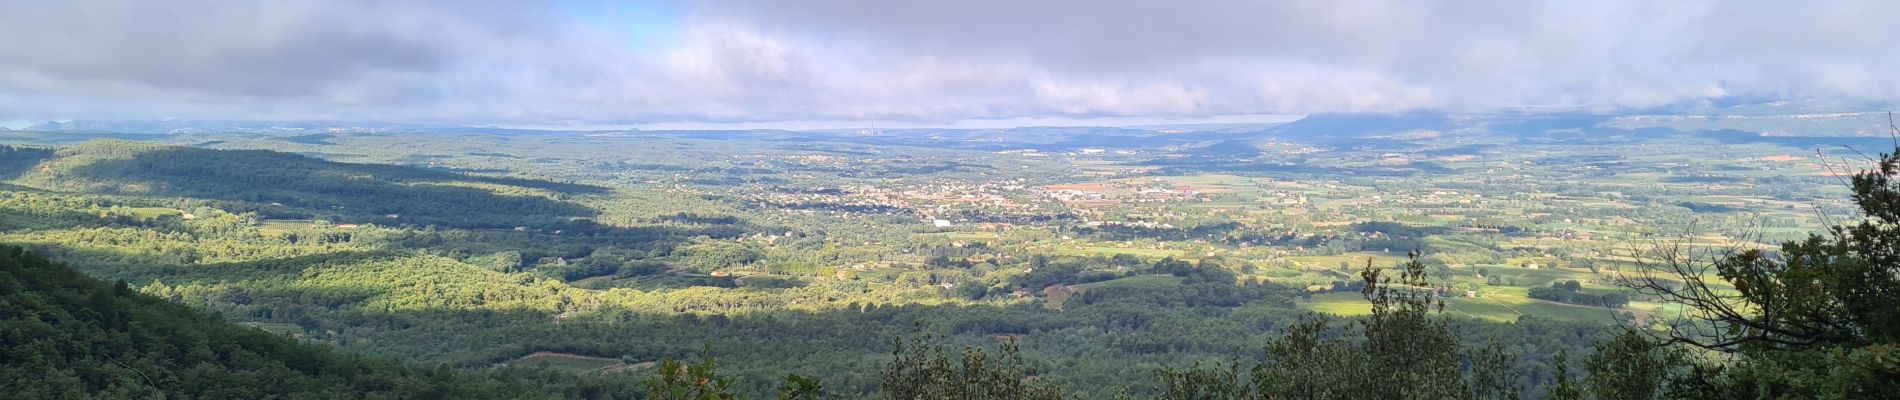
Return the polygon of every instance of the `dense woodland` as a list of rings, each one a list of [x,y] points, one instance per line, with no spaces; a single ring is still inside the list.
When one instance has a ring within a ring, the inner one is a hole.
[[[135,292],[123,283],[108,284],[15,246],[0,246],[0,337],[6,346],[0,349],[0,388],[11,398],[488,398],[492,399],[610,397],[615,393],[634,393],[637,385],[621,380],[513,369],[479,372],[412,366],[386,359],[338,353],[321,345],[295,342],[258,329],[236,325],[167,300]]]
[[[475,228],[511,228],[524,225],[543,229],[584,228],[588,225],[572,226],[576,220],[596,216],[592,209],[560,200],[566,195],[604,191],[598,187],[530,180],[482,177],[384,165],[336,163],[290,154],[266,151],[223,151],[119,141],[97,141],[53,151],[8,150],[6,167],[25,171],[16,179],[23,184],[49,190],[184,197],[217,201],[224,209],[250,211],[263,218],[318,218],[339,222],[407,223]]]
[[[547,142],[573,159],[511,150],[483,139],[456,145],[476,159],[381,154],[391,147],[298,141],[228,144],[300,150],[347,163],[265,150],[221,150],[105,140],[62,148],[0,147],[0,241],[23,247],[7,249],[7,347],[6,384],[34,397],[271,397],[522,398],[768,398],[1418,398],[1891,397],[1894,383],[1892,293],[1895,193],[1891,161],[1853,181],[1851,199],[1868,219],[1773,249],[1670,259],[1641,269],[1607,246],[1550,246],[1545,242],[1591,232],[1563,218],[1679,222],[1704,212],[1740,221],[1737,210],[1639,207],[1618,215],[1533,195],[1493,196],[1499,204],[1561,215],[1521,219],[1431,202],[1423,213],[1471,212],[1454,223],[1424,224],[1373,205],[1305,206],[1306,196],[1218,195],[1200,204],[1268,201],[1304,209],[1268,222],[1213,207],[1150,203],[1024,211],[985,207],[897,206],[847,197],[871,191],[854,183],[947,187],[966,180],[1051,183],[1050,161],[993,161],[993,153],[843,145],[834,154],[885,158],[866,169],[766,147],[756,162],[736,155],[683,166],[600,161],[584,143]],[[1465,292],[1523,297],[1517,305],[1565,313],[1485,314]],[[1009,221],[1035,229],[948,230],[909,214],[924,211],[968,225]],[[684,140],[657,151],[727,152],[746,144]],[[1319,225],[1322,212],[1368,212],[1366,221]],[[592,363],[584,367],[531,366],[539,353]],[[1353,177],[1367,188],[1401,185],[1388,175]],[[1797,220],[1777,212],[1771,229],[1793,230]],[[29,388],[25,377],[44,375],[59,383]],[[906,170],[904,163],[948,168]]]

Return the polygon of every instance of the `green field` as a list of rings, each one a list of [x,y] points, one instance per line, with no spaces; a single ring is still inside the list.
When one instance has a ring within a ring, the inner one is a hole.
[[[260,234],[267,237],[276,237],[281,236],[288,232],[298,230],[309,228],[315,225],[314,221],[308,220],[287,220],[275,219],[273,220],[263,220],[258,222],[257,227]]]
[[[502,365],[514,367],[541,368],[546,368],[573,373],[597,371],[609,368],[622,366],[623,364],[617,360],[607,358],[593,357],[572,354],[548,352],[537,352],[510,361]]]
[[[1088,256],[1101,255],[1110,256],[1120,254],[1128,254],[1146,258],[1180,257],[1184,255],[1184,251],[1169,249],[1129,248],[1094,246],[1089,246],[1078,249],[1072,248],[1064,248],[1058,251],[1063,254]]]
[[[1479,298],[1448,297],[1444,313],[1498,322],[1513,322],[1523,315],[1534,315],[1553,318],[1613,323],[1618,320],[1614,313],[1622,311],[1602,308],[1570,305],[1532,299],[1508,293],[1488,293]],[[1311,300],[1302,302],[1303,307],[1312,311],[1344,316],[1369,315],[1372,307],[1359,292],[1337,292],[1313,295]]]
[[[174,216],[183,215],[180,211],[168,208],[152,207],[133,207],[124,209],[124,211],[141,220],[149,220],[156,219],[167,216]]]
[[[993,232],[981,231],[956,231],[952,232],[946,232],[923,234],[926,236],[931,236],[942,237],[953,240],[975,241],[988,240],[994,240],[998,238],[997,234]]]
[[[280,335],[289,335],[295,333],[301,333],[305,330],[300,326],[294,324],[282,323],[250,322],[240,322],[239,325],[249,326],[275,334]]]
[[[290,230],[309,227],[315,224],[313,220],[298,220],[276,219],[268,219],[257,222],[259,228]]]
[[[1312,311],[1342,316],[1371,315],[1372,307],[1360,293],[1352,292],[1334,292],[1313,295],[1309,301],[1300,302],[1303,307]]]
[[[1170,275],[1142,275],[1090,283],[1073,285],[1073,287],[1085,289],[1096,288],[1130,286],[1176,286],[1182,284],[1183,278]]]
[[[1332,269],[1337,269],[1341,262],[1345,262],[1351,272],[1356,272],[1366,267],[1367,261],[1371,260],[1372,266],[1376,268],[1390,268],[1406,260],[1404,253],[1380,252],[1355,252],[1337,255],[1294,256],[1286,258],[1302,266]]]

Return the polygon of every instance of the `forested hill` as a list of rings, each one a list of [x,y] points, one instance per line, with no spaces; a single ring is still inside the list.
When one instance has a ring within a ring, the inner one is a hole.
[[[15,184],[53,191],[181,197],[222,201],[220,208],[254,211],[267,218],[320,218],[342,223],[358,223],[438,225],[471,228],[586,228],[597,211],[567,200],[572,196],[604,192],[601,187],[523,179],[476,176],[402,166],[341,163],[274,151],[205,149],[102,139],[54,151],[9,149],[0,165],[0,177],[11,178]]]
[[[233,398],[530,398],[619,397],[612,393],[627,393],[631,382],[585,381],[573,377],[555,378],[535,371],[455,372],[445,369],[419,369],[387,360],[342,354],[316,345],[299,343],[253,328],[232,324],[174,303],[129,290],[126,286],[107,284],[14,246],[0,246],[0,391],[6,398]]]

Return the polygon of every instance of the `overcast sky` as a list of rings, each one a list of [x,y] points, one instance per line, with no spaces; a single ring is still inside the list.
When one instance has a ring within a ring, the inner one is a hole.
[[[965,0],[951,1],[832,0],[662,2],[388,1],[66,1],[0,2],[0,120],[192,118],[284,120],[359,120],[553,126],[811,123],[815,121],[879,121],[884,124],[948,124],[960,121],[1217,120],[1318,112],[1485,111],[1536,106],[1611,112],[1777,101],[1880,107],[1900,100],[1900,6],[1885,1],[1293,1]]]

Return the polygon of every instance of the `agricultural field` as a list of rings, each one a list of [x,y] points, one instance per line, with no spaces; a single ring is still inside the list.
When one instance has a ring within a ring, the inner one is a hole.
[[[1130,286],[1145,287],[1166,287],[1177,286],[1182,283],[1182,278],[1168,275],[1142,275],[1120,278],[1104,281],[1073,285],[1072,287],[1083,289]]]

